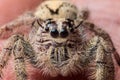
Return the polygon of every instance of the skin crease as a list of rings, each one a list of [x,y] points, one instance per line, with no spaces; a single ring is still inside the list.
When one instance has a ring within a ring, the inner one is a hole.
[[[119,42],[120,38],[120,33],[119,35],[120,29],[120,9],[120,5],[119,0],[110,0],[112,1],[106,0],[74,0],[69,0],[73,3],[80,9],[84,7],[88,7],[89,11],[90,9],[90,14],[89,19],[90,21],[95,23],[95,24],[103,29],[107,32],[108,32],[111,37],[112,40],[119,54],[120,54],[120,48],[119,50],[120,44]],[[0,26],[9,22],[13,20],[18,16],[27,11],[35,8],[41,1],[42,0],[0,0]],[[15,80],[14,66],[14,62],[12,58],[9,59],[11,59],[8,63],[8,64],[3,71],[3,73],[4,75],[2,80]],[[29,80],[41,80],[41,72],[40,74],[39,70],[33,68],[28,64],[27,70],[29,74],[28,75]],[[115,66],[115,71],[116,69],[115,76],[115,80],[119,80],[120,78],[120,69],[118,65],[117,65],[115,61],[114,60]],[[4,43],[4,41],[7,39],[1,39],[0,42],[0,51],[2,47]],[[24,30],[24,32],[28,32],[28,28],[21,28],[22,30],[20,31]],[[59,80],[65,80],[60,78],[59,78]],[[75,78],[71,79],[72,80]],[[68,80],[70,80],[69,78]]]

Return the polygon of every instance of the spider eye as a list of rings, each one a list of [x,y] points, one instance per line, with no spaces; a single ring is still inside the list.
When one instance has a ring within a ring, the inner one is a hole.
[[[55,21],[46,21],[46,24],[45,31],[49,32],[48,31],[52,28],[56,28],[57,24],[56,25]]]
[[[48,32],[50,27],[53,26],[52,23],[47,23],[45,28],[45,32],[46,30]]]
[[[74,25],[74,21],[70,19],[65,19],[67,20],[63,22],[63,28],[68,26],[68,27],[70,31],[70,32],[74,32],[74,27],[73,29]]]
[[[70,28],[70,32],[74,32],[74,29],[72,28]]]
[[[50,35],[54,38],[57,38],[59,35],[59,33],[57,29],[53,29],[50,31]]]
[[[49,27],[47,25],[45,28],[45,31],[49,32],[47,31],[49,31]]]
[[[64,38],[68,36],[68,32],[66,28],[65,29],[63,28],[60,33],[60,35],[63,39]]]

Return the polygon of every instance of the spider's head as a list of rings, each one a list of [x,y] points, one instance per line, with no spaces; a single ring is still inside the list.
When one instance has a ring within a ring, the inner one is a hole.
[[[70,38],[71,33],[75,32],[75,27],[76,27],[74,23],[76,22],[73,20],[77,20],[80,17],[81,18],[79,14],[77,13],[79,12],[77,8],[77,7],[70,3],[65,0],[50,0],[46,1],[39,6],[38,7],[35,12],[34,15],[42,20],[43,20],[43,24],[40,25],[44,28],[44,30],[50,34],[49,40],[51,38],[52,40],[56,42],[61,43],[65,42],[68,38],[69,36]]]
[[[60,43],[65,42],[69,37],[70,39],[72,33],[73,35],[76,31],[78,26],[79,26],[83,23],[82,22],[78,25],[76,27],[75,22],[75,21],[71,19],[55,19],[57,20],[52,19],[49,19],[45,20],[41,26],[45,32],[49,34],[50,37],[49,36],[49,40],[51,37],[52,40],[58,43]]]

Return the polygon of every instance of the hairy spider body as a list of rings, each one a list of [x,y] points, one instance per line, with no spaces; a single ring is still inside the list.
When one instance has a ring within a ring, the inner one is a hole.
[[[54,0],[48,0],[50,1],[46,1],[39,6],[38,7],[34,13],[30,12],[20,17],[14,21],[1,27],[0,30],[0,37],[4,36],[3,32],[11,31],[15,28],[22,25],[31,25],[32,23],[32,29],[29,35],[28,40],[24,39],[20,34],[14,35],[8,39],[8,41],[3,49],[1,54],[0,55],[0,71],[2,71],[2,69],[5,65],[7,62],[10,55],[13,54],[14,56],[15,64],[15,68],[17,77],[17,80],[27,80],[27,73],[25,67],[25,62],[26,60],[36,68],[40,69],[43,73],[44,76],[44,74],[52,77],[56,77],[60,75],[64,77],[70,75],[85,74],[87,80],[114,80],[114,68],[113,61],[111,55],[113,52],[119,65],[119,58],[117,52],[116,52],[108,34],[102,30],[98,28],[92,23],[91,23],[86,20],[88,16],[88,11],[84,9],[79,13],[79,12],[75,6],[69,2],[58,0],[52,1]],[[78,80],[82,80],[80,79],[75,79]]]

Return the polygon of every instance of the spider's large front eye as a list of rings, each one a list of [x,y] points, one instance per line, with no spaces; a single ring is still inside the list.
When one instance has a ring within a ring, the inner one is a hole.
[[[66,28],[63,28],[60,32],[60,36],[63,38],[67,37],[69,33],[68,32]]]
[[[59,35],[59,33],[57,29],[53,29],[50,31],[50,35],[54,38],[57,38]]]

